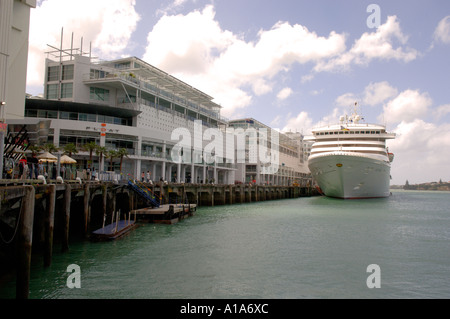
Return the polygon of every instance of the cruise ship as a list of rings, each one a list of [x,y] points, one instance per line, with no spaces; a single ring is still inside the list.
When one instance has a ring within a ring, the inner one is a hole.
[[[313,136],[309,137],[313,142],[308,162],[308,166],[320,192],[329,197],[346,199],[375,198],[388,197],[390,193],[390,169],[394,156],[386,146],[386,140],[395,138],[395,133],[386,132],[386,127],[382,125],[364,123],[364,119],[355,110],[351,116],[341,116],[338,124],[322,126],[312,130]]]

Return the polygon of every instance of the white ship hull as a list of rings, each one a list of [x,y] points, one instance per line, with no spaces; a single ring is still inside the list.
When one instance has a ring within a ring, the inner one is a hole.
[[[325,196],[347,199],[372,198],[388,197],[390,194],[390,162],[378,156],[373,156],[366,154],[359,154],[336,151],[309,158],[308,165],[313,178],[317,183]]]

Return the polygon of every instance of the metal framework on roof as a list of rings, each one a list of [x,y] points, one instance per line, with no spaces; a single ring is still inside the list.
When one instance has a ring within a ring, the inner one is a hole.
[[[130,62],[130,67],[122,69],[134,74],[142,80],[147,82],[165,91],[208,108],[217,109],[223,108],[219,105],[212,101],[213,97],[201,91],[182,81],[136,57],[130,57],[106,62],[107,65]],[[142,67],[135,67],[134,62],[135,62]]]

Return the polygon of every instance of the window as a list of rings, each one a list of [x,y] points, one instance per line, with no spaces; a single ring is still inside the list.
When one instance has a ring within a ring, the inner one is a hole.
[[[175,104],[174,107],[175,111],[179,112],[179,113],[183,114],[185,113],[185,109],[184,108],[180,106]]]
[[[91,69],[90,70],[90,78],[93,79],[99,79],[107,77],[109,74],[110,73],[101,70]]]
[[[72,112],[60,112],[60,119],[77,120],[78,120],[78,113]]]
[[[79,120],[81,121],[96,122],[96,114],[92,114],[80,113],[79,116]]]
[[[56,119],[58,114],[58,112],[57,111],[41,110],[35,110],[33,111],[37,112],[35,117],[44,118],[52,118]]]
[[[62,72],[62,80],[73,80],[74,76],[74,66],[73,64],[71,65],[63,65]]]
[[[117,69],[123,69],[130,68],[130,62],[123,62],[121,63],[115,63],[114,67]]]
[[[114,117],[108,116],[104,116],[104,122],[102,123],[113,124],[114,124]]]
[[[90,90],[90,98],[91,100],[104,101],[108,101],[109,99],[109,90],[104,89],[95,87],[91,87]]]
[[[61,88],[61,98],[72,98],[73,96],[73,83],[62,83]]]
[[[37,110],[25,110],[25,117],[37,117]]]
[[[58,97],[58,84],[51,84],[47,85],[47,99],[57,99]]]
[[[47,117],[45,118],[50,118],[57,119],[58,115],[58,112],[56,111],[47,111]]]
[[[53,81],[58,81],[59,77],[59,66],[51,66],[53,67],[48,67],[47,78],[47,80],[48,82]]]

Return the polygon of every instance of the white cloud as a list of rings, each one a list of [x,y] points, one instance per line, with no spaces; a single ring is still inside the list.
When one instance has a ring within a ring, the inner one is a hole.
[[[417,119],[426,117],[429,108],[432,104],[432,100],[427,93],[421,93],[417,90],[407,90],[402,92],[396,97],[388,102],[383,108],[384,111],[383,116],[386,123],[391,124],[402,122],[411,122]]]
[[[390,85],[387,81],[382,81],[384,82],[371,83],[365,88],[363,102],[366,105],[374,106],[382,103],[386,100],[398,94],[398,90]]]
[[[313,120],[312,120],[307,112],[302,111],[294,118],[290,118],[285,126],[282,131],[287,132],[287,131],[302,132],[306,135],[310,134],[313,127]]]
[[[248,106],[252,99],[252,93],[258,95],[266,94],[272,91],[270,80],[277,75],[288,70],[293,63],[300,63],[317,62],[323,59],[333,57],[345,51],[345,36],[332,32],[326,37],[319,36],[315,33],[298,24],[292,25],[286,22],[280,22],[276,24],[269,30],[260,30],[256,41],[248,42],[229,31],[223,30],[215,19],[215,13],[213,5],[208,5],[201,11],[194,11],[184,15],[165,15],[156,24],[153,29],[148,35],[148,44],[143,59],[216,98],[214,100],[224,106],[223,112],[227,117],[234,113],[240,108]],[[248,91],[249,86],[253,91]]]
[[[292,95],[293,91],[291,88],[287,87],[285,88],[284,88],[277,94],[277,98],[280,100],[284,100],[288,98],[288,97]]]
[[[434,112],[435,117],[439,119],[440,118],[445,116],[450,113],[450,104],[444,104],[446,105],[442,105],[436,108]]]
[[[325,91],[322,89],[320,90],[314,90],[310,91],[310,93],[312,96],[316,96],[321,94]]]
[[[282,117],[281,115],[277,115],[270,123],[270,127],[274,128],[275,127],[279,127],[281,123]]]
[[[44,74],[45,51],[52,51],[46,44],[58,47],[61,39],[61,28],[64,29],[63,49],[71,48],[71,35],[74,31],[74,48],[81,48],[81,40],[83,36],[83,51],[89,51],[89,45],[91,41],[94,54],[98,54],[101,58],[106,59],[118,57],[126,50],[132,33],[133,33],[140,18],[135,9],[135,0],[98,0],[94,1],[84,0],[73,1],[69,0],[48,0],[39,2],[36,8],[31,10],[30,25],[29,48],[27,85],[42,85]]]
[[[444,180],[450,180],[450,173],[448,169],[448,159],[450,156],[450,124],[438,125],[432,124],[420,119],[416,119],[409,122],[402,122],[396,127],[394,131],[397,135],[395,139],[388,142],[389,149],[395,154],[392,171],[393,177],[393,184],[403,184],[407,179],[411,183],[420,183],[433,181],[437,181],[441,178]]]
[[[253,92],[258,96],[266,94],[272,92],[272,86],[263,79],[261,78],[259,78],[254,81],[252,85]]]
[[[338,106],[347,107],[352,105],[356,102],[362,102],[363,106],[366,105],[373,106],[378,105],[382,103],[393,96],[397,95],[398,90],[390,85],[386,80],[381,82],[371,83],[367,86],[365,88],[363,92],[359,94],[351,93],[346,93],[336,98],[335,102]]]
[[[315,71],[319,72],[326,71],[331,71],[348,68],[353,64],[362,65],[366,65],[374,59],[388,60],[392,59],[405,62],[409,62],[415,59],[419,55],[416,50],[402,46],[406,45],[408,37],[401,31],[400,25],[396,16],[389,16],[385,24],[379,26],[374,33],[364,33],[360,38],[356,40],[351,49],[335,58],[327,61],[321,61],[315,66]],[[401,45],[394,49],[394,44],[398,42]]]
[[[450,44],[450,15],[442,19],[435,30],[434,35],[434,39],[436,42],[440,42],[446,44]]]
[[[336,98],[335,102],[336,104],[337,105],[341,107],[347,107],[351,105],[352,105],[359,100],[357,96],[353,93],[346,93]]]
[[[184,6],[184,4],[188,2],[190,0],[174,0],[174,1],[162,9],[159,9],[156,11],[158,15],[166,15],[171,13],[180,8]]]
[[[193,11],[186,15],[163,16],[156,24],[153,29],[148,35],[147,40],[148,45],[145,53],[143,57],[144,60],[159,67],[169,73],[186,74],[197,74],[207,72],[219,53],[223,52],[227,47],[238,40],[231,32],[221,30],[219,24],[214,20],[215,14],[213,6],[207,6],[202,12],[198,11]]]

